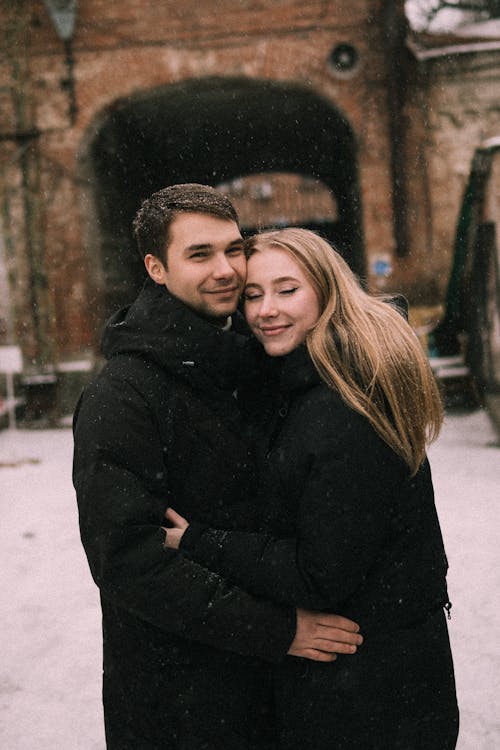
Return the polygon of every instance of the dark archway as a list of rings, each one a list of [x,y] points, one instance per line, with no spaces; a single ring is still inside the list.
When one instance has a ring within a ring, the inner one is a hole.
[[[92,189],[95,214],[89,236],[89,248],[99,275],[105,315],[133,298],[144,276],[143,268],[135,250],[131,230],[132,219],[143,198],[159,188],[178,182],[197,182],[216,185],[239,176],[272,171],[295,173],[319,179],[332,191],[338,206],[338,217],[332,237],[341,247],[354,270],[364,276],[364,261],[355,140],[349,124],[341,113],[312,90],[286,83],[248,79],[207,78],[190,80],[117,101],[100,119],[100,124],[85,153],[84,160]]]

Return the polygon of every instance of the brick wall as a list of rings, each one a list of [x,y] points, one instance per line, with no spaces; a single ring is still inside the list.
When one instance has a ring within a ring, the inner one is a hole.
[[[415,75],[408,91],[405,112],[409,126],[405,164],[409,205],[409,253],[400,266],[400,277],[403,283],[416,291],[418,297],[428,303],[443,297],[450,272],[457,222],[474,152],[485,139],[500,135],[500,101],[498,95],[500,75],[500,51],[448,55],[415,63]]]
[[[81,0],[71,48],[58,39],[43,2],[15,3],[0,1],[0,22],[5,32],[0,43],[0,144],[3,227],[6,269],[3,273],[10,285],[14,326],[28,359],[38,365],[51,360],[76,357],[95,349],[107,304],[104,300],[110,280],[106,255],[119,250],[124,237],[110,237],[102,218],[103,188],[97,182],[94,154],[96,140],[121,106],[145,115],[152,98],[169,103],[168,92],[197,80],[221,87],[226,80],[262,82],[296,91],[332,108],[331,150],[322,140],[323,154],[314,156],[316,172],[334,154],[345,152],[354,164],[351,182],[342,183],[342,167],[332,178],[333,202],[341,213],[346,185],[360,200],[356,222],[368,281],[373,288],[402,289],[417,301],[442,296],[449,267],[454,226],[469,157],[485,131],[485,112],[493,129],[498,113],[492,100],[488,76],[463,57],[452,63],[448,60],[420,63],[411,60],[401,44],[402,1],[388,4],[378,0],[352,0],[348,3],[331,0],[218,0],[214,14],[214,3],[180,0],[146,4],[136,0]],[[393,204],[395,134],[400,140],[398,193],[406,192],[407,245],[397,249]],[[352,45],[358,60],[350,70],[340,70],[331,63],[332,50],[342,44]],[[323,126],[320,122],[295,137],[313,152]],[[398,84],[407,74],[408,82],[402,121],[398,121]],[[268,112],[263,98],[262,118],[287,118],[286,111]],[[136,170],[140,175],[140,157],[128,144],[127,159],[137,159]],[[189,133],[190,124],[179,111],[179,127]],[[158,132],[158,141],[168,141],[169,132]],[[353,136],[348,152],[346,137],[342,127]],[[113,149],[120,145],[115,127]],[[334,143],[337,124],[340,142]],[[307,164],[300,169],[307,178]]]

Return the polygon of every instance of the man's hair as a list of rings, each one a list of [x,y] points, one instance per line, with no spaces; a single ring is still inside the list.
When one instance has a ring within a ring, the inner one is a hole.
[[[170,240],[169,233],[170,226],[174,218],[180,213],[200,213],[209,214],[239,224],[238,216],[235,209],[229,199],[211,186],[192,183],[169,186],[153,194],[144,200],[134,219],[133,227],[139,253],[142,258],[151,253],[166,262],[167,248]]]

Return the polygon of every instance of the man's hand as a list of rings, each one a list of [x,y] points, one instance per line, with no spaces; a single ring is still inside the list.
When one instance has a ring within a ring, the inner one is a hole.
[[[338,653],[345,654],[352,654],[356,652],[358,646],[362,644],[363,639],[359,632],[359,626],[351,620],[338,615],[320,613],[297,609],[297,625],[295,637],[287,654],[317,661],[330,662],[336,659]]]
[[[188,521],[177,513],[172,508],[168,508],[165,514],[165,518],[173,525],[170,527],[162,527],[166,533],[165,546],[172,549],[178,549],[183,535],[189,525]]]

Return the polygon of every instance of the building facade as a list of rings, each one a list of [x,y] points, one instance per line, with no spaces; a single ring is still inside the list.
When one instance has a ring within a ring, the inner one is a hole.
[[[429,46],[408,46],[404,2],[311,0],[166,0],[162,3],[92,0],[2,2],[0,12],[3,34],[0,79],[0,144],[2,205],[0,247],[0,342],[21,344],[27,371],[57,370],[96,355],[102,322],[117,306],[131,301],[142,283],[143,272],[131,235],[131,221],[143,197],[168,184],[193,181],[217,185],[234,199],[249,229],[271,224],[301,223],[318,229],[335,242],[370,289],[405,292],[413,304],[437,304],[443,299],[451,262],[457,215],[471,159],[480,139],[498,134],[499,106],[493,90],[500,71],[500,45],[478,53],[424,55]]]

